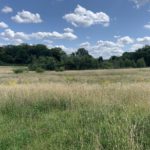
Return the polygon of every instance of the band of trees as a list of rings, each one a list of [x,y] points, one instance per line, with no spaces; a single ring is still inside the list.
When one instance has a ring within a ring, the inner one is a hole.
[[[134,68],[149,67],[150,65],[150,46],[146,46],[134,52],[125,52],[122,56],[118,57],[119,56],[113,56],[109,59],[105,61],[102,57],[96,58],[92,57],[88,52],[88,51],[83,48],[78,49],[77,51],[69,55],[64,52],[61,48],[55,48],[49,49],[44,45],[39,44],[37,45],[33,45],[33,46],[25,44],[20,44],[22,45],[14,46],[16,45],[11,45],[0,47],[0,65],[28,65],[30,70],[36,70],[37,68],[41,68],[47,70],[74,70],[95,69],[99,69],[120,68]]]

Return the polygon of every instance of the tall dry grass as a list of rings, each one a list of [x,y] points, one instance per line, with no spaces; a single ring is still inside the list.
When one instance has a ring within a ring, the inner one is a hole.
[[[14,75],[11,71],[5,79],[1,73],[0,96],[0,149],[44,149],[61,150],[65,149],[72,150],[96,150],[100,149],[115,150],[150,150],[150,85],[147,81],[150,79],[146,76],[150,73],[148,69],[141,70],[117,70],[73,72],[62,72],[64,73],[47,72],[41,75],[33,73],[34,72],[21,75]],[[124,79],[119,80],[123,75]],[[29,78],[31,82],[26,82]]]

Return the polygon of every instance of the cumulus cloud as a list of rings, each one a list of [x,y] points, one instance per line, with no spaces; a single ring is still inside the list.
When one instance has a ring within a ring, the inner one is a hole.
[[[150,29],[150,21],[148,24],[144,25],[144,28],[149,29]]]
[[[69,40],[73,40],[77,39],[77,37],[74,33],[70,32],[68,32],[60,33],[55,31],[53,32],[36,32],[28,34],[23,32],[16,32],[10,29],[5,29],[4,32],[0,33],[0,37],[5,40],[13,40],[11,41],[15,40],[19,41],[20,39],[20,42],[23,41],[21,42],[34,39],[35,40],[42,40],[57,39]]]
[[[76,51],[76,49],[75,48],[67,47],[63,45],[53,45],[53,47],[58,47],[65,51],[67,54],[70,54]]]
[[[150,44],[150,37],[146,36],[148,37],[137,38],[137,42],[145,43],[146,44]]]
[[[20,41],[23,40],[21,41],[25,40],[29,40],[29,35],[26,34],[22,32],[16,32],[10,29],[6,29],[5,31],[0,34],[2,38],[8,40],[6,39],[11,40],[15,40],[13,39],[19,40],[20,38]]]
[[[53,41],[51,40],[43,40],[44,43],[51,45],[53,44]]]
[[[134,43],[134,39],[132,39],[132,38],[128,36],[123,36],[125,37],[118,38],[117,43],[123,45],[130,44]]]
[[[142,47],[146,44],[150,44],[150,37],[143,37],[135,39],[132,38],[128,36],[124,36],[116,39],[115,37],[113,41],[100,40],[95,43],[95,44],[88,42],[81,43],[78,47],[86,48],[92,56],[97,57],[101,56],[105,59],[107,59],[111,57],[112,56],[118,56],[122,55],[123,52],[128,51],[134,51]],[[51,32],[36,32],[28,34],[23,32],[16,32],[11,29],[7,28],[7,29],[0,33],[0,38],[8,43],[15,44],[25,43],[31,40],[35,40],[33,41],[39,40],[46,44],[49,48],[55,47],[59,47],[61,48],[69,54],[77,50],[77,48],[66,47],[66,46],[59,44],[61,45],[54,45],[52,39],[60,39],[73,40],[77,38],[77,37],[72,30],[64,29],[64,31],[63,33],[55,32],[57,31]],[[125,49],[128,48],[128,50]]]
[[[92,47],[93,55],[101,54],[99,55],[102,56],[106,59],[114,55],[117,56],[119,56],[124,52],[122,46],[115,43],[116,42],[108,41],[103,41],[101,40],[97,42],[95,46]]]
[[[24,42],[24,40],[27,40],[28,36],[26,35],[22,32],[14,32],[14,31],[10,29],[6,29],[5,31],[0,34],[0,37],[4,40],[10,43],[12,42],[12,43],[16,45],[20,44]]]
[[[80,46],[81,47],[88,48],[86,49],[90,48],[91,44],[88,42],[83,42],[85,43],[81,43]]]
[[[13,43],[16,45],[22,44],[23,42],[23,40],[21,39],[13,39]]]
[[[101,56],[105,59],[107,59],[111,57],[112,56],[119,56],[126,51],[128,52],[132,52],[137,50],[145,46],[150,44],[150,37],[143,37],[135,39],[132,38],[128,36],[123,36],[125,37],[119,37],[115,38],[114,37],[115,41],[108,41],[100,40],[95,43],[97,44],[92,44],[88,42],[81,43],[79,47],[81,47],[87,49],[91,55],[95,56],[93,57],[97,57]]]
[[[1,11],[4,13],[9,13],[13,12],[13,9],[11,7],[7,6],[5,6]]]
[[[35,14],[28,11],[23,10],[22,12],[18,12],[16,16],[11,17],[12,20],[18,23],[41,23],[42,21],[41,16],[40,18],[40,14],[37,13]]]
[[[128,47],[128,51],[134,51],[138,49],[139,48],[143,47],[143,44],[139,43],[136,41],[138,43],[135,43],[135,40],[132,38],[128,36],[124,36],[124,37],[117,36],[116,38],[116,36],[114,37],[115,41],[110,41],[100,40],[95,43],[97,44],[92,44],[88,42],[81,43],[80,46],[80,47],[85,48],[89,51],[89,53],[95,57],[97,57],[101,56],[105,59],[111,58],[109,57],[116,55],[114,56],[118,56],[122,55],[123,52],[127,51],[126,48],[126,46],[130,46]]]
[[[130,0],[135,3],[136,7],[138,8],[143,5],[150,2],[150,0]]]
[[[120,35],[114,35],[114,38],[118,39],[119,37],[120,39]]]
[[[8,28],[8,25],[4,22],[0,22],[0,28]]]
[[[67,32],[73,33],[75,31],[73,29],[69,28],[65,28],[64,31]]]
[[[119,56],[124,52],[123,50],[123,46],[111,41],[107,41],[99,40],[101,41],[97,41],[95,45],[90,44],[89,42],[82,43],[81,42],[80,47],[83,47],[87,49],[91,55],[95,56],[93,57],[103,56],[103,58],[107,59],[114,55]]]
[[[52,42],[54,41],[48,40],[44,40],[43,42],[45,43],[48,48],[52,48],[57,47],[55,48],[60,48],[66,52],[68,54],[70,54],[76,51],[76,49],[71,47],[67,47],[63,45],[56,45]]]
[[[95,13],[90,10],[88,10],[85,8],[79,5],[78,4],[73,13],[65,14],[67,15],[63,16],[63,20],[64,19],[68,22],[75,26],[76,27],[80,26],[87,27],[97,24],[100,24],[104,26],[108,26],[110,22],[110,18],[107,14],[103,12],[99,12]]]
[[[129,50],[131,52],[133,52],[145,46],[143,45],[145,44],[135,43],[137,44],[133,44]]]
[[[41,39],[47,38],[58,39],[62,39],[73,40],[77,39],[77,37],[74,33],[70,32],[68,32],[60,33],[55,31],[53,32],[40,32],[32,33],[31,36],[32,38]]]

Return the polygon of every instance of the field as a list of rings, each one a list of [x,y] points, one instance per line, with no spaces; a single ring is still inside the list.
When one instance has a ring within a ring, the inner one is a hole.
[[[31,72],[20,74],[14,74],[11,67],[0,67],[0,150],[81,150],[150,150],[150,68],[144,69],[108,70],[75,71],[55,72],[49,72],[39,73]]]

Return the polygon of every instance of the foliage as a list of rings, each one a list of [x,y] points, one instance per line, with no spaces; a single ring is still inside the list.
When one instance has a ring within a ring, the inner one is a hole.
[[[141,68],[146,67],[145,61],[144,58],[141,58],[137,60],[137,67]]]
[[[16,74],[25,73],[23,72],[28,72],[28,69],[26,68],[16,68],[18,69],[13,69],[13,72]]]
[[[69,55],[64,52],[61,48],[53,48],[49,49],[44,45],[40,44],[36,45],[31,45],[23,44],[21,45],[9,45],[2,47],[0,47],[0,65],[8,64],[19,65],[28,65],[30,70],[35,70],[39,67],[45,70],[57,70],[62,67],[66,70],[77,70],[98,69],[104,69],[117,68],[121,68],[150,67],[150,46],[146,46],[134,52],[126,52],[121,56],[113,56],[109,59],[104,61],[103,57],[95,58],[91,55],[89,53],[86,49],[82,48],[80,48],[75,52]]]
[[[58,72],[63,72],[65,70],[64,67],[58,67],[60,68],[56,68],[55,71]]]
[[[43,73],[45,70],[42,68],[38,67],[34,70],[38,73]]]
[[[56,66],[56,60],[52,57],[39,57],[38,59],[34,59],[34,62],[33,60],[32,65],[31,63],[29,68],[32,70],[36,70],[36,68],[42,68],[46,70],[54,70]]]

